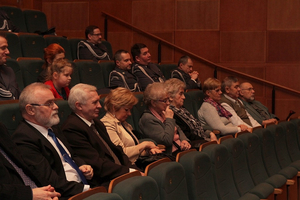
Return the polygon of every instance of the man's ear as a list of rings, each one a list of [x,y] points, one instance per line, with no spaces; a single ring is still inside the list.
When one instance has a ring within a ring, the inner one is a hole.
[[[77,101],[76,100],[75,105],[76,110],[80,110],[81,112],[82,108],[82,104]]]
[[[139,62],[140,60],[139,56],[135,56],[135,60]]]
[[[89,41],[92,36],[91,34],[88,34],[88,37]]]
[[[26,113],[29,115],[33,116],[35,114],[35,110],[33,106],[28,104],[25,106]]]
[[[225,92],[228,93],[229,93],[229,87],[227,85],[225,88]]]

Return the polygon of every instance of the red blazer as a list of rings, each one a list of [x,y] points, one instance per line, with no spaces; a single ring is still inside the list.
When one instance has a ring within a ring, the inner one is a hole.
[[[52,92],[55,98],[58,98],[63,99],[63,98],[57,91],[53,84],[53,81],[51,80],[46,81],[44,84],[49,85],[51,88],[50,89]],[[68,99],[70,91],[68,87],[69,86],[62,88],[65,90],[67,98],[66,100]]]

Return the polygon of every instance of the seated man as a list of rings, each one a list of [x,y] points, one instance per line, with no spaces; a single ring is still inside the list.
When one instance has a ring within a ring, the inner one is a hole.
[[[58,107],[55,103],[53,94],[47,85],[40,83],[33,83],[26,87],[25,87],[20,96],[19,103],[20,108],[24,121],[21,122],[12,136],[12,138],[22,153],[25,163],[30,166],[33,170],[37,171],[37,179],[46,180],[54,187],[56,191],[60,192],[63,197],[68,197],[89,189],[90,187],[86,179],[91,179],[93,175],[93,170],[90,165],[85,165],[84,161],[74,155],[67,141],[62,133],[57,125],[60,120],[58,116]]]
[[[78,59],[81,59],[92,60],[96,62],[100,60],[111,60],[112,56],[108,54],[107,48],[101,43],[101,38],[102,38],[100,29],[96,26],[92,25],[86,28],[85,33],[86,40],[85,41],[81,41],[78,43],[77,52],[78,56],[77,54]]]
[[[182,81],[186,84],[186,89],[201,89],[201,83],[198,79],[198,77],[199,73],[197,71],[193,71],[193,63],[190,57],[188,56],[182,56],[179,60],[178,65],[178,69],[174,70],[171,74],[171,78],[176,78]]]
[[[152,63],[150,63],[151,61],[151,55],[146,45],[141,43],[137,43],[132,46],[131,51],[132,56],[135,63],[134,64],[132,68],[132,70],[133,74],[137,77],[138,81],[141,91],[144,91],[148,84],[155,82],[164,82],[165,80],[165,76],[164,78],[163,74],[156,64]]]
[[[268,111],[268,108],[258,101],[255,100],[255,91],[252,85],[248,82],[243,82],[245,83],[240,84],[240,99],[243,103],[247,111],[256,121],[262,125],[274,123],[276,123],[278,119],[276,116]]]
[[[99,102],[99,97],[96,90],[96,87],[85,84],[77,84],[71,89],[68,101],[70,106],[73,111],[68,117],[62,127],[63,132],[76,154],[82,158],[86,163],[91,165],[94,168],[95,174],[94,178],[99,184],[107,187],[111,179],[134,170],[132,165],[120,146],[116,146],[112,143],[104,125],[97,117],[98,117],[101,106]]]
[[[7,56],[9,53],[7,40],[2,36],[0,34],[0,100],[5,100],[18,99],[20,94],[20,93],[16,79],[13,69],[7,66],[6,65]]]
[[[110,73],[109,78],[109,87],[115,88],[116,87],[123,87],[128,89],[132,92],[138,92],[140,91],[139,86],[137,82],[137,78],[131,73],[131,60],[129,52],[125,50],[119,50],[115,53],[114,57],[115,65],[115,69]]]
[[[37,172],[31,170],[25,163],[22,157],[20,156],[21,152],[19,152],[17,147],[12,141],[5,126],[0,123],[0,172],[0,199],[11,200],[32,199],[34,200],[42,198],[45,199],[53,199],[57,200],[60,195],[59,193],[55,192],[54,188],[49,185],[47,181],[39,180],[36,176]]]
[[[220,102],[223,107],[232,114],[231,121],[233,125],[238,126],[242,124],[243,124],[250,128],[251,128],[259,126],[261,125],[255,120],[252,117],[246,110],[242,102],[238,99],[240,90],[239,83],[237,78],[232,76],[227,76],[223,81],[221,86],[222,92],[223,93]]]

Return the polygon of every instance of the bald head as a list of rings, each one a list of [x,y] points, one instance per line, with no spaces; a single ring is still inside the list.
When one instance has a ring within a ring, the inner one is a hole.
[[[246,101],[249,102],[253,101],[255,96],[255,91],[252,85],[248,82],[243,82],[245,83],[240,84],[240,98],[241,98]]]

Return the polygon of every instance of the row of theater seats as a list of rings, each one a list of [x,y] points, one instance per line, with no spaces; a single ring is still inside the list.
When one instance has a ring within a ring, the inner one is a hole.
[[[98,63],[90,61],[84,60],[74,60],[74,66],[70,88],[78,83],[85,83],[90,84],[96,86],[99,90],[105,88],[109,87],[109,75],[111,71],[116,67],[113,61],[102,61]],[[11,67],[14,70],[19,87],[21,90],[28,85],[34,82],[36,82],[39,75],[42,70],[42,66],[45,62],[40,58],[18,58],[17,60],[13,59],[7,59],[7,66]],[[171,71],[176,68],[176,64],[167,64],[159,66],[166,77],[170,77]]]
[[[0,101],[0,120],[7,128],[10,134],[14,132],[22,118],[21,114],[19,110],[18,100],[14,100],[10,101]],[[203,92],[199,90],[194,90],[185,93],[186,99],[184,104],[187,109],[197,118],[197,111],[200,107],[203,101]],[[134,93],[138,100],[138,103],[131,109],[132,115],[128,117],[127,121],[130,123],[135,130],[139,130],[138,124],[140,116],[146,108],[146,107],[143,101],[143,92]],[[58,104],[59,110],[60,124],[62,124],[71,112],[70,108],[67,101],[61,99],[56,101],[57,106]],[[102,107],[99,114],[99,119],[105,115],[105,111],[103,107],[105,98],[105,95],[100,95],[100,103]],[[138,135],[137,136],[138,138],[142,138]]]
[[[148,165],[145,171],[145,177],[140,176],[139,172],[129,173],[112,180],[109,186],[108,193],[96,191],[97,189],[74,196],[70,200],[80,200],[84,199],[94,200],[98,199],[107,200],[130,200],[134,199],[161,200],[254,200],[265,199],[288,200],[295,200],[299,199],[299,189],[300,151],[299,147],[300,131],[300,120],[296,119],[288,122],[282,122],[277,125],[272,125],[265,128],[259,128],[250,133],[239,134],[237,138],[227,137],[220,140],[218,145],[216,142],[205,144],[200,148],[200,151],[192,150],[179,153],[176,158],[176,162],[172,162],[167,158],[155,162]]]
[[[11,58],[16,59],[20,57],[35,57],[43,59],[44,53],[44,48],[53,43],[57,43],[65,49],[65,57],[70,60],[77,59],[77,46],[78,42],[85,39],[76,38],[72,38],[68,39],[62,36],[48,35],[42,36],[37,34],[25,33],[20,33],[17,35],[13,33],[9,32],[3,31],[7,39]],[[113,55],[111,44],[107,41],[101,41],[107,48],[110,55]]]

